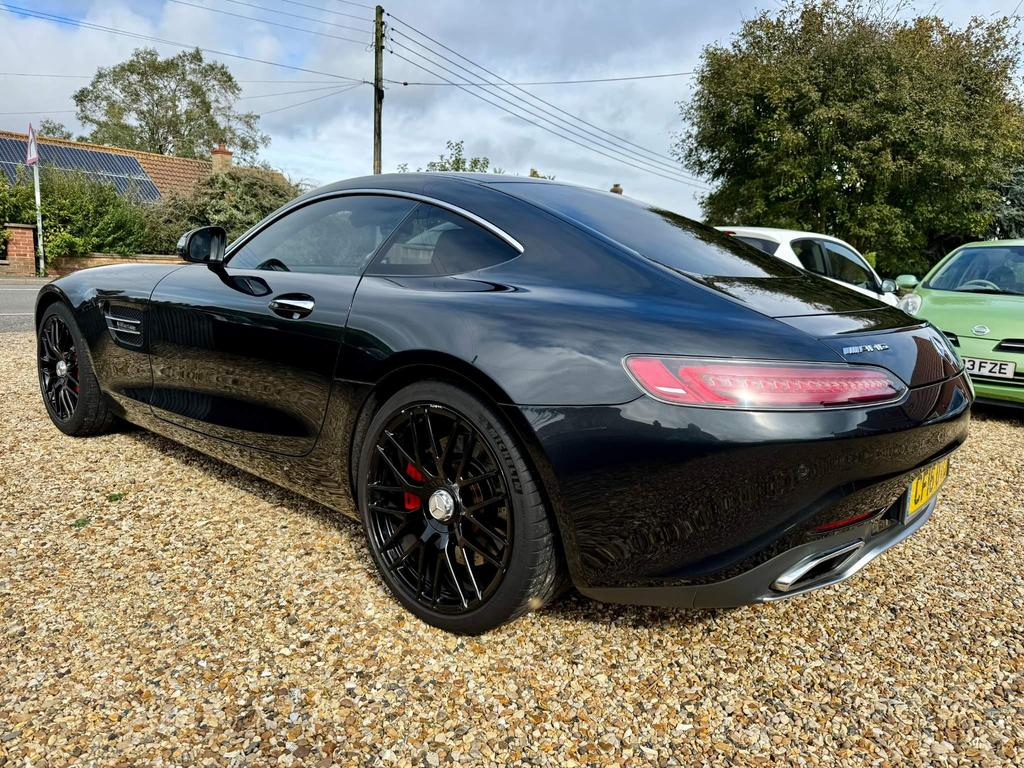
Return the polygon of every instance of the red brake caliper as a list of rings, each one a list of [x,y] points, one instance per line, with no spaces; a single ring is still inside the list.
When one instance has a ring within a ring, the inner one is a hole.
[[[404,492],[404,506],[406,510],[412,511],[420,508],[421,504],[420,500],[416,495],[409,492]],[[422,474],[409,462],[405,470],[409,478],[416,482],[422,482],[424,478]]]

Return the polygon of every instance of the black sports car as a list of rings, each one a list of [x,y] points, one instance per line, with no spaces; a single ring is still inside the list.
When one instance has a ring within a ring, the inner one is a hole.
[[[117,265],[81,271],[45,286],[37,304],[39,378],[46,407],[56,426],[70,435],[98,434],[123,419],[213,455],[362,520],[374,561],[389,589],[417,617],[453,632],[479,633],[548,602],[568,582],[597,600],[679,606],[732,606],[787,597],[842,580],[925,524],[953,452],[966,438],[973,393],[956,352],[932,326],[790,265],[679,215],[615,195],[552,182],[495,176],[402,174],[357,179],[320,188],[289,203],[228,246],[223,230],[207,226],[181,237],[182,265]]]

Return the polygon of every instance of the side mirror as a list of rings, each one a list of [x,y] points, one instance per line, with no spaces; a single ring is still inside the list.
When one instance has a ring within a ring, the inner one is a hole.
[[[219,226],[207,226],[187,231],[179,240],[176,247],[176,251],[179,257],[186,261],[196,263],[211,263],[215,264],[223,262],[226,248],[227,236],[225,229]]]
[[[897,292],[898,288],[897,282],[891,279],[884,279],[881,284],[881,289],[883,293],[893,293]]]
[[[911,290],[917,287],[919,282],[915,275],[908,274],[898,275],[895,281],[898,287],[905,290]]]

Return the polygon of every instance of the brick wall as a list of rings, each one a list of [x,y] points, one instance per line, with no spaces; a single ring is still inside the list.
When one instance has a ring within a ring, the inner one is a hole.
[[[8,235],[6,250],[6,260],[2,260],[4,254],[0,253],[0,277],[21,277],[32,276],[36,274],[35,261],[35,229],[32,225],[14,224],[4,225]]]
[[[111,254],[96,253],[78,257],[60,257],[56,259],[48,266],[47,273],[48,277],[59,277],[86,268],[114,264],[147,263],[155,263],[172,264],[181,263],[179,257],[171,255],[139,255],[128,257]]]

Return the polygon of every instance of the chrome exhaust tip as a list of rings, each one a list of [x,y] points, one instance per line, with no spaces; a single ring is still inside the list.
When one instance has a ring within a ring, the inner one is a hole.
[[[783,593],[805,588],[820,580],[826,580],[835,576],[836,572],[841,570],[850,558],[865,545],[861,538],[835,548],[807,556],[782,572],[771,585],[771,589]]]

